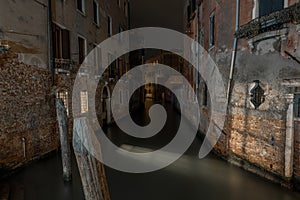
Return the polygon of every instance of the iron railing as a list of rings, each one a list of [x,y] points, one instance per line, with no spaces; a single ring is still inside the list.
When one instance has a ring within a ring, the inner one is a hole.
[[[0,53],[4,53],[9,51],[8,50],[10,49],[9,43],[8,45],[8,41],[5,41],[0,39]]]
[[[59,59],[55,58],[54,60],[55,68],[56,70],[63,71],[70,71],[71,69],[74,65],[75,64],[74,61],[73,61],[69,59]]]
[[[274,12],[268,15],[257,18],[244,25],[242,25],[234,35],[238,38],[248,38],[246,39],[252,38],[262,33],[278,30],[279,30],[285,27],[283,26],[288,23],[293,23],[297,24],[300,23],[300,3],[296,3],[296,4],[282,10]]]

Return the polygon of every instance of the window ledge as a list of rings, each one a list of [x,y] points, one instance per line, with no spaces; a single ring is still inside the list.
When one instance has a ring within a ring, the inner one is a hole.
[[[93,21],[93,23],[97,28],[101,28],[100,27],[99,23],[97,23]]]
[[[300,117],[294,117],[294,121],[296,121],[300,122]]]
[[[208,105],[201,105],[201,109],[204,110],[208,110]]]
[[[86,17],[86,15],[85,11],[82,11],[77,8],[76,11],[77,9],[77,13],[78,12],[84,17]]]
[[[215,46],[216,45],[211,45],[213,46],[210,46],[208,50],[209,52],[209,53],[214,50]]]

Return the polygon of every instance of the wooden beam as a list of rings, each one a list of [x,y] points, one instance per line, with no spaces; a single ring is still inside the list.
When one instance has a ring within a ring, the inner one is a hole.
[[[92,131],[86,119],[87,118],[78,118],[74,120],[73,137],[73,146],[78,166],[81,178],[83,188],[85,197],[86,200],[110,200],[110,197],[106,177],[105,172],[104,165],[90,154],[84,144],[88,144],[93,145],[93,142],[90,137],[90,131]],[[85,141],[81,141],[83,137]]]

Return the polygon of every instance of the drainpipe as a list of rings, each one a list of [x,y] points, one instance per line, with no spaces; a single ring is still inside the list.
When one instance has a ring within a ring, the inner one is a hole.
[[[232,52],[232,56],[230,70],[229,78],[228,82],[227,95],[227,110],[229,109],[230,99],[230,95],[232,82],[234,69],[235,62],[236,58],[237,44],[237,40],[238,40],[236,35],[235,35],[233,48]],[[238,30],[239,26],[239,13],[240,1],[238,0],[236,0],[236,19],[235,34]],[[228,151],[229,147],[229,140],[227,140],[226,144],[226,148]]]
[[[27,138],[23,137],[22,137],[21,141],[22,139],[23,153],[24,158],[26,161],[26,139]]]
[[[234,39],[234,43],[233,47],[231,63],[230,70],[229,78],[227,92],[227,102],[229,105],[230,97],[230,93],[231,87],[233,76],[235,62],[236,58],[237,45],[237,41],[238,39],[236,35]],[[239,14],[240,0],[236,0],[236,21],[235,32],[237,32],[239,27]]]
[[[131,23],[129,22],[131,22],[130,18],[131,20],[131,14],[130,13],[131,9],[130,4],[130,0],[128,0],[127,3],[127,19],[128,17],[127,21],[128,25],[128,29],[131,29]]]
[[[48,46],[49,53],[48,51],[49,59],[50,74],[51,80],[51,86],[55,85],[54,84],[54,72],[53,55],[53,51],[52,30],[52,5],[51,0],[48,0],[48,41]]]
[[[199,87],[199,47],[198,49],[199,41],[199,26],[200,18],[199,20],[200,14],[200,4],[197,3],[197,8],[196,12],[197,16],[196,29],[196,37],[195,39],[197,43],[196,48],[196,58],[197,70],[197,74],[196,79],[197,77],[196,84],[196,94],[198,97],[197,93],[198,95]]]

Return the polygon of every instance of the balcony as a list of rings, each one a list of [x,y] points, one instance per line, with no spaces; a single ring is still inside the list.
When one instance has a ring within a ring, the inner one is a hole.
[[[8,41],[4,41],[0,39],[0,53],[4,53],[9,51],[8,50],[10,49],[9,43],[8,45]]]
[[[74,61],[73,61],[69,59],[59,59],[55,58],[54,62],[55,70],[58,73],[65,73],[69,74],[69,73],[71,69],[74,65]]]
[[[254,37],[262,33],[279,30],[283,28],[285,24],[290,23],[294,23],[296,24],[300,23],[300,3],[298,3],[294,4],[294,5],[279,11],[274,12],[268,15],[257,18],[244,25],[243,24],[235,34],[236,38],[244,38],[249,39]]]

